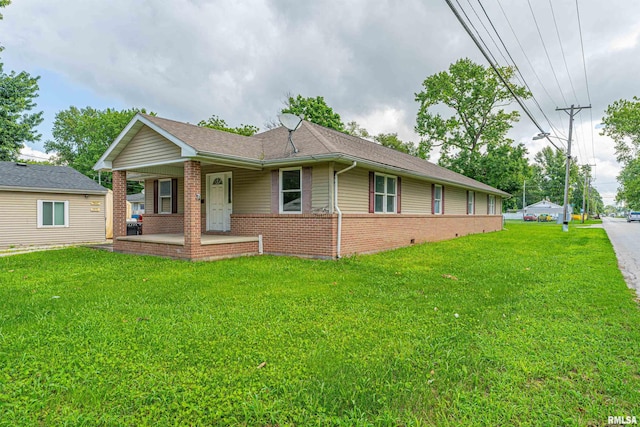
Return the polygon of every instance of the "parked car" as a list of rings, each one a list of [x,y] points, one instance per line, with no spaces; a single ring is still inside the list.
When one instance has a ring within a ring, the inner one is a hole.
[[[627,222],[638,221],[640,222],[640,212],[634,211],[630,211],[627,217]]]
[[[549,222],[553,221],[553,217],[551,215],[547,214],[542,214],[538,216],[538,222]]]
[[[523,216],[524,221],[537,221],[537,216],[533,214],[527,214]]]

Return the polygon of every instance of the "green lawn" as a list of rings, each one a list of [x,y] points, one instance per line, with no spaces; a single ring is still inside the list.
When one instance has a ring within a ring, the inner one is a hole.
[[[0,258],[0,426],[66,425],[109,426],[203,425],[295,426],[358,425],[511,426],[606,425],[608,416],[640,416],[640,312],[633,293],[625,286],[605,230],[573,227],[564,234],[556,224],[507,223],[508,230],[333,262],[266,256],[200,263],[116,254],[82,248],[42,252]]]

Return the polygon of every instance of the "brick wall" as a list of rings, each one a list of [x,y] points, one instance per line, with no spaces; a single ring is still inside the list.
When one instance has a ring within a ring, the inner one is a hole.
[[[472,215],[403,215],[349,214],[343,214],[341,251],[343,256],[358,253],[367,253],[407,246],[413,243],[420,243],[450,239],[471,234],[497,231],[502,229],[502,216]]]
[[[231,235],[252,236],[263,235],[263,252],[274,254],[285,254],[325,258],[335,258],[335,252],[337,229],[337,215],[327,214],[312,214],[290,215],[268,214],[231,214]]]
[[[240,256],[258,254],[258,242],[249,242],[209,245],[201,246],[194,250],[189,251],[182,245],[175,245],[155,243],[127,241],[114,240],[114,250],[118,252],[134,254],[141,254],[191,260],[210,260]]]
[[[191,258],[198,258],[197,254],[200,249],[201,237],[201,201],[196,199],[196,194],[201,193],[201,167],[200,162],[188,160],[184,162],[184,236],[185,250],[192,254]]]
[[[184,229],[184,214],[153,214],[151,213],[143,215],[143,234],[163,234],[168,233],[172,234],[179,233],[183,233]]]

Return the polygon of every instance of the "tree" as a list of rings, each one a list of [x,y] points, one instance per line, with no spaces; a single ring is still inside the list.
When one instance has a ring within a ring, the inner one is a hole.
[[[91,107],[79,109],[71,105],[69,109],[61,111],[56,114],[52,133],[55,140],[45,142],[46,153],[55,152],[54,163],[69,166],[97,181],[98,177],[98,172],[92,169],[98,160],[134,116],[139,112],[146,113],[145,109],[131,109],[118,111],[114,109],[97,110]],[[111,173],[103,173],[102,178],[102,184],[111,189]],[[140,187],[130,182],[129,194],[139,191]]]
[[[416,156],[417,154],[417,149],[414,143],[409,141],[404,143],[400,138],[399,140],[397,133],[380,133],[374,137],[374,140],[381,145],[404,153]]]
[[[640,170],[639,156],[640,152],[640,98],[634,96],[632,100],[619,100],[608,106],[603,119],[604,128],[601,134],[611,137],[614,141],[617,159],[622,165],[622,170],[618,177],[620,185],[616,196],[616,200],[624,203],[632,209],[640,209],[640,180],[637,175]]]
[[[39,140],[41,136],[35,128],[43,121],[42,112],[29,113],[37,106],[33,100],[37,97],[39,76],[33,77],[25,71],[18,73],[12,71],[8,74],[4,73],[3,64],[0,62],[0,161],[14,161],[18,159],[20,151],[26,142],[34,142]],[[0,0],[0,8],[5,7],[10,4],[10,0]],[[4,49],[0,45],[0,52]]]
[[[509,139],[502,142],[489,145],[485,154],[479,157],[479,163],[475,179],[482,182],[511,194],[513,197],[504,200],[503,207],[504,210],[517,208],[519,203],[521,204],[524,181],[528,179],[532,173],[531,167],[527,158],[527,149],[523,143],[515,145]]]
[[[198,126],[210,128],[233,133],[246,136],[251,136],[255,134],[259,131],[258,127],[251,125],[242,124],[238,127],[232,128],[228,126],[225,120],[220,118],[216,115],[212,115],[207,121],[203,120],[198,123]]]
[[[283,113],[290,113],[303,116],[304,119],[322,126],[330,128],[341,132],[345,132],[345,126],[339,114],[334,112],[332,108],[327,105],[323,97],[319,96],[315,98],[303,98],[300,94],[296,98],[289,95],[285,107],[280,111]]]
[[[469,59],[460,59],[449,67],[449,71],[441,72],[427,78],[423,83],[424,90],[416,94],[416,101],[420,103],[415,130],[422,138],[419,147],[419,152],[428,153],[436,146],[441,146],[441,155],[439,164],[474,179],[482,178],[482,173],[477,168],[481,155],[489,148],[498,146],[506,141],[506,134],[514,122],[519,119],[519,113],[515,111],[507,112],[501,108],[511,103],[514,99],[512,94],[504,85],[493,70],[474,63]],[[510,87],[517,96],[525,99],[531,95],[526,88],[510,83]],[[498,69],[509,83],[515,71],[511,66]],[[438,111],[445,107],[453,112],[448,118],[444,118]]]
[[[556,204],[563,205],[564,201],[564,193],[566,169],[566,153],[562,150],[555,150],[547,146],[534,156],[534,181],[538,188],[540,199],[545,198]],[[573,190],[580,185],[580,176],[578,166],[573,161],[570,170],[570,175],[569,186],[570,192],[568,200],[571,204]]]

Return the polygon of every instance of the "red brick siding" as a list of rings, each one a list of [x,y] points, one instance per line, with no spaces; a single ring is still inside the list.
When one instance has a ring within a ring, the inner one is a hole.
[[[200,200],[196,200],[196,194],[201,193],[201,167],[199,162],[189,160],[184,162],[184,236],[185,250],[192,253],[192,258],[197,258],[196,254],[200,249],[201,237],[201,213]]]
[[[410,245],[412,239],[417,243],[436,241],[449,239],[470,234],[497,231],[502,229],[502,216],[472,215],[416,215],[343,214],[341,251],[343,256],[358,253],[366,253],[397,248]]]
[[[331,258],[335,258],[335,253],[337,230],[337,215],[327,214],[291,214],[287,215],[271,214],[232,214],[231,219],[231,234],[245,236],[263,236],[263,249],[265,253]]]
[[[122,241],[114,240],[114,250],[118,252],[136,254],[143,254],[182,259],[191,260],[208,260],[224,258],[247,255],[254,255],[258,253],[258,242],[249,242],[222,244],[201,246],[191,251],[187,251],[184,245],[174,245],[142,242]]]
[[[184,218],[183,214],[143,214],[143,234],[163,234],[168,233],[172,234],[179,233],[183,233],[184,227]]]

